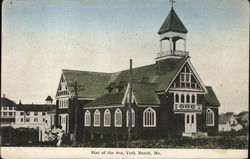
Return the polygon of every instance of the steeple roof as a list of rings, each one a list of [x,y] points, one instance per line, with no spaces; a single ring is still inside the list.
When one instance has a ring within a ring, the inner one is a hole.
[[[170,12],[162,25],[159,31],[158,30],[158,34],[161,34],[171,31],[182,33],[187,33],[188,31],[177,15],[174,10],[173,7]]]

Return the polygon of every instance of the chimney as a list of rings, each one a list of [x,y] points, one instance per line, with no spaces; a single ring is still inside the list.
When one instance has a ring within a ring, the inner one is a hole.
[[[19,101],[19,105],[21,105],[22,104],[20,99]]]

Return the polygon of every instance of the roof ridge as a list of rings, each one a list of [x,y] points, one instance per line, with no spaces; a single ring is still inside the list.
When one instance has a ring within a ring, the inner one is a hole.
[[[79,70],[67,69],[62,69],[62,71],[71,71],[80,72],[95,73],[111,74],[113,74],[125,71],[129,71],[129,69],[125,69],[120,71],[110,72],[104,72],[90,71]],[[132,69],[132,70],[141,68],[146,67],[153,65],[155,65],[155,63],[151,64],[146,65],[133,68]]]
[[[109,74],[113,74],[108,72],[103,72],[91,71],[77,70],[66,69],[62,69],[62,71],[68,71],[81,72],[92,73],[96,73]]]

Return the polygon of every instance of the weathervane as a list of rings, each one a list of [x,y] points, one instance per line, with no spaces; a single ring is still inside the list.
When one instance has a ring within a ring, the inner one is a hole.
[[[172,0],[169,0],[171,3],[173,9],[173,3],[176,1]]]

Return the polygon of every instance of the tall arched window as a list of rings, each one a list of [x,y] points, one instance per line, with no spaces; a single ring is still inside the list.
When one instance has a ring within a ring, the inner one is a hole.
[[[155,127],[156,125],[156,114],[155,110],[151,108],[146,108],[148,109],[144,110],[143,115],[143,126],[146,127]]]
[[[122,127],[122,113],[120,109],[118,107],[115,112],[115,116],[114,114],[115,120],[115,127]]]
[[[193,93],[192,98],[192,103],[195,103],[195,95]]]
[[[185,97],[183,93],[181,96],[181,103],[184,103],[185,101]]]
[[[96,110],[94,113],[94,126],[100,126],[100,114],[99,110]]]
[[[179,95],[177,93],[175,96],[175,102],[178,103],[179,103]]]
[[[131,114],[132,118],[132,122],[131,126],[134,127],[135,127],[135,113],[133,109],[131,109],[131,112],[132,116]],[[127,120],[126,124],[128,128],[129,124],[129,111],[127,110],[126,116]]]
[[[211,109],[207,109],[206,112],[206,125],[209,126],[214,126],[214,113]]]
[[[187,123],[189,123],[189,115],[186,116]]]
[[[84,125],[87,126],[91,126],[91,115],[89,111],[87,110],[85,113],[84,118],[85,120]]]
[[[109,127],[111,124],[111,114],[109,110],[107,108],[104,113],[104,127]]]
[[[186,99],[186,103],[190,103],[190,96],[191,95],[187,94]]]

